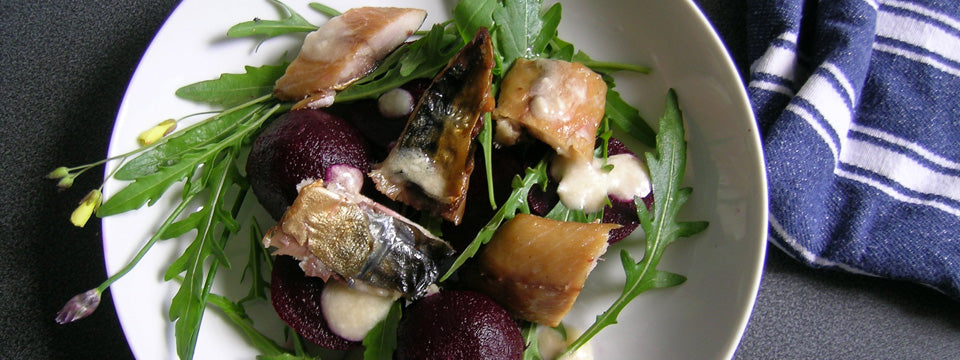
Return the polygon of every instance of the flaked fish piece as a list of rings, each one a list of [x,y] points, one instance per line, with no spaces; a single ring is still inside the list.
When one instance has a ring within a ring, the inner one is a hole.
[[[264,247],[277,247],[274,254],[292,256],[298,259],[307,276],[321,276],[325,281],[332,277],[342,278],[355,287],[385,295],[398,293],[409,298],[417,298],[424,295],[430,285],[437,281],[439,262],[455,253],[450,245],[414,222],[360,194],[342,190],[334,186],[327,187],[319,180],[300,189],[299,195],[278,223],[268,231],[263,240]]]
[[[495,299],[515,317],[553,327],[557,326],[573,305],[584,285],[588,275],[596,265],[599,258],[606,250],[609,231],[621,227],[616,224],[567,222],[548,219],[528,214],[519,214],[499,228],[491,240],[478,254],[475,273],[467,275],[473,285],[480,291]]]
[[[558,155],[571,159],[588,161],[592,156],[596,138],[596,133],[605,110],[606,85],[601,76],[582,64],[550,59],[517,59],[502,82],[496,110],[492,114],[497,123],[496,141],[505,145],[513,145],[525,129],[533,136],[554,148]]]
[[[288,66],[284,75],[276,82],[274,93],[277,98],[284,101],[299,101],[293,108],[317,108],[329,106],[333,103],[335,93],[374,70],[378,62],[400,45],[421,26],[427,14],[423,9],[382,7],[362,7],[351,9],[338,16],[332,18],[306,37],[297,58]]]
[[[473,140],[479,132],[483,114],[493,110],[494,100],[491,95],[492,71],[494,64],[492,43],[489,32],[482,28],[477,33],[472,41],[463,47],[443,71],[436,76],[419,101],[397,143],[382,163],[378,164],[370,174],[379,191],[390,197],[418,209],[428,211],[456,224],[460,223],[464,209],[464,202],[474,164],[475,144]]]

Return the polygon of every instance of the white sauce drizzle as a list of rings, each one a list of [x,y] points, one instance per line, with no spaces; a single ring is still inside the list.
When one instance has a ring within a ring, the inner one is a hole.
[[[593,212],[601,210],[605,204],[608,196],[613,196],[619,199],[629,199],[646,196],[651,191],[649,176],[645,166],[636,156],[629,154],[619,154],[608,157],[607,164],[614,167],[608,171],[604,169],[602,159],[594,158],[592,162],[582,161],[572,161],[565,158],[559,157],[553,162],[554,176],[561,178],[558,186],[557,193],[565,206],[571,209]]]
[[[378,100],[378,108],[382,116],[389,118],[395,118],[408,115],[413,111],[414,105],[414,99],[410,92],[400,88],[395,88],[381,95]]]
[[[391,306],[397,298],[391,297],[386,297],[350,288],[347,284],[339,281],[327,281],[321,296],[321,310],[330,330],[347,340],[356,341],[361,341],[373,327],[387,316]]]

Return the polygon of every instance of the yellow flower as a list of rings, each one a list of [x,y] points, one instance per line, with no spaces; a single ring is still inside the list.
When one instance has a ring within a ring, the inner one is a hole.
[[[176,128],[177,122],[172,119],[167,119],[152,128],[141,133],[137,138],[138,143],[142,146],[150,145],[170,133]]]
[[[73,212],[70,217],[70,220],[72,224],[78,227],[83,227],[89,219],[93,212],[99,208],[102,200],[102,193],[97,189],[96,189],[89,192],[83,199],[78,207]]]

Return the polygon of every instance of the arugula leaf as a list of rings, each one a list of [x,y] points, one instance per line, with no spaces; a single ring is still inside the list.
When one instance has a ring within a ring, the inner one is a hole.
[[[151,152],[145,153],[138,157],[148,159],[139,164],[136,159],[130,162],[137,164],[136,171],[131,170],[129,174],[148,173],[139,177],[105,201],[97,211],[97,215],[101,217],[108,216],[139,208],[145,203],[153,205],[172,184],[188,177],[206,160],[218,155],[226,148],[241,144],[246,141],[258,130],[260,125],[266,120],[266,116],[255,116],[266,111],[271,114],[279,110],[279,105],[275,105],[271,110],[264,110],[265,106],[259,106],[248,110],[248,112],[238,111],[244,115],[236,124],[230,124],[219,132],[212,132],[213,135],[224,135],[224,137],[211,136],[207,138],[186,136],[165,142],[175,144],[165,148],[164,152],[159,154]],[[171,153],[180,158],[157,156]],[[152,167],[157,170],[151,173],[143,170]],[[185,145],[190,147],[176,146],[176,144]],[[173,165],[163,166],[172,161]],[[202,135],[211,135],[203,131]]]
[[[198,180],[202,188],[209,188],[208,196],[202,209],[197,211],[204,214],[203,220],[198,225],[196,238],[187,249],[174,264],[185,264],[185,272],[181,286],[171,301],[169,312],[170,319],[177,322],[174,327],[176,337],[177,353],[181,359],[191,359],[195,348],[200,325],[216,272],[219,265],[230,266],[223,250],[229,236],[229,228],[220,231],[220,241],[215,240],[218,220],[228,217],[234,219],[240,209],[247,191],[241,188],[233,202],[232,212],[224,209],[227,193],[236,182],[239,173],[235,169],[237,156],[239,149],[235,147],[225,153],[223,157],[211,159],[204,167],[204,173]],[[168,280],[172,278],[173,264],[164,276]],[[215,258],[210,262],[208,270],[203,270],[211,253]]]
[[[217,79],[203,81],[182,87],[175,92],[176,96],[188,100],[226,107],[233,107],[263,96],[272,94],[276,80],[284,74],[287,64],[279,65],[266,65],[259,67],[245,66],[245,73],[241,74],[224,73]]]
[[[311,3],[307,5],[313,9],[329,17],[333,17],[338,16],[342,14],[341,12],[333,8],[323,4],[319,3]]]
[[[230,28],[227,33],[227,37],[236,37],[263,36],[268,38],[295,32],[308,32],[316,30],[318,27],[312,24],[284,3],[276,0],[270,0],[281,8],[282,12],[285,16],[280,20],[265,20],[257,18],[251,21],[243,22],[235,25]]]
[[[493,120],[490,113],[484,113],[482,127],[478,136],[484,161],[485,170],[488,194],[489,201],[492,209],[497,209],[493,180],[492,155]]]
[[[654,153],[645,153],[646,160],[650,173],[654,197],[653,212],[648,212],[641,199],[635,199],[641,224],[645,234],[645,250],[640,262],[636,261],[625,249],[621,253],[621,262],[626,274],[626,281],[621,294],[608,309],[598,316],[595,322],[565,350],[565,354],[574,351],[587,342],[604,328],[617,322],[617,317],[630,301],[647,290],[675,286],[686,281],[682,275],[661,271],[656,268],[666,247],[681,237],[688,237],[706,229],[707,222],[678,222],[676,218],[682,206],[692,192],[691,188],[680,188],[686,161],[686,147],[682,116],[675,92],[672,88],[667,95],[666,108],[660,120]]]
[[[527,198],[530,190],[536,185],[545,186],[548,180],[547,169],[547,158],[545,157],[533,168],[527,168],[522,180],[518,175],[513,182],[513,190],[502,206],[461,253],[447,272],[440,278],[440,282],[444,281],[456,271],[467,260],[475,255],[481,246],[489,242],[496,231],[503,222],[512,219],[518,211],[529,214],[530,210]]]
[[[372,329],[368,333],[363,339],[362,343],[365,348],[363,355],[363,360],[392,360],[397,341],[397,327],[401,317],[401,304],[398,300],[391,307],[385,319],[379,323]]]
[[[403,45],[384,59],[378,68],[342,91],[336,94],[335,102],[347,102],[361,99],[374,98],[387,91],[398,87],[414,79],[423,78],[432,78],[446,65],[452,57],[464,44],[459,37],[438,24],[433,26],[427,34],[414,42]]]
[[[602,220],[603,216],[603,209],[593,213],[586,213],[582,210],[575,210],[567,208],[560,200],[555,205],[544,217],[550,219],[561,221],[573,222],[590,223],[596,221]]]
[[[522,356],[522,360],[543,360],[543,359],[539,351],[538,336],[538,324],[533,322],[525,321],[521,328],[521,335],[524,340],[525,346]]]
[[[638,110],[624,101],[619,93],[608,86],[608,90],[606,95],[605,112],[604,116],[613,126],[629,135],[643,144],[651,148],[656,147],[656,133],[641,116]]]
[[[267,250],[262,244],[263,233],[255,217],[251,222],[249,234],[250,244],[247,266],[244,269],[240,281],[243,282],[248,275],[252,277],[250,289],[247,295],[238,302],[241,304],[257,298],[267,300],[267,292],[270,287],[269,278],[264,278],[265,274],[269,274],[269,272],[272,267],[272,261],[270,255]]]
[[[247,314],[244,307],[239,303],[235,303],[223,296],[211,293],[207,297],[207,303],[214,306],[222,311],[236,326],[240,328],[255,347],[259,350],[262,355],[269,356],[277,356],[290,353],[273,340],[263,334],[253,326],[253,322]]]
[[[479,0],[477,1],[459,1],[453,11],[453,18],[463,42],[468,43],[480,28],[486,28],[491,31],[494,26],[493,12],[500,7],[498,0]]]
[[[540,13],[542,9],[542,0],[503,0],[503,6],[494,10],[493,19],[498,25],[497,40],[497,50],[502,56],[502,67],[508,70],[516,58],[533,58],[542,54],[550,40],[556,37],[556,29],[560,20],[561,9],[559,4],[552,5],[543,18]]]
[[[123,164],[113,176],[119,180],[133,180],[151,175],[159,171],[163,168],[172,166],[182,161],[185,155],[207,144],[213,144],[230,135],[240,123],[246,121],[274,101],[270,96],[265,96],[221,112],[202,121],[168,135],[148,147],[144,148],[138,156]]]

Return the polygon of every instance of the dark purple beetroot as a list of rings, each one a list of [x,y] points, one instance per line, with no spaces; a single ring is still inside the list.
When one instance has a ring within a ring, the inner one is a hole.
[[[290,112],[279,117],[258,136],[252,147],[246,167],[247,175],[253,190],[259,201],[275,219],[278,219],[297,196],[296,185],[307,178],[322,179],[328,168],[334,165],[343,164],[355,167],[366,173],[370,168],[370,158],[368,145],[360,132],[346,121],[323,110],[304,109]]]
[[[451,243],[457,250],[462,250],[491,218],[495,212],[490,205],[485,165],[482,151],[477,151],[474,170],[471,175],[467,198],[467,202],[461,224],[457,226],[445,221],[443,227],[444,239]],[[500,149],[494,149],[492,156],[493,178],[495,197],[499,207],[512,191],[512,182],[515,176],[524,176],[526,168],[535,166],[540,159],[549,151],[548,147],[538,144],[528,145],[524,144]]]
[[[328,327],[321,311],[321,295],[324,283],[320,278],[305,276],[294,258],[287,256],[277,256],[273,266],[271,281],[271,298],[273,306],[279,317],[295,331],[306,339],[322,347],[335,350],[348,350],[360,345],[360,342],[353,342],[345,339],[333,333]]]
[[[621,228],[610,231],[608,242],[612,244],[621,240],[632,233],[639,225],[639,219],[637,215],[637,209],[632,199],[622,199],[610,198],[611,204],[604,209],[604,216],[601,222],[608,223],[616,223],[621,225]],[[624,153],[636,155],[624,144],[615,138],[611,138],[608,144],[608,154],[611,155],[624,154]],[[648,210],[652,209],[653,199],[652,192],[642,199]]]
[[[621,224],[621,228],[610,231],[608,243],[614,244],[632,233],[639,225],[639,219],[636,212],[636,207],[632,199],[620,199],[610,198],[611,205],[604,208],[604,216],[601,222]],[[552,181],[550,185],[546,191],[541,191],[539,187],[532,190],[527,198],[532,214],[544,216],[552,209],[559,200],[556,194],[556,181]],[[612,137],[608,144],[608,155],[614,155],[626,153],[634,154],[620,141]],[[643,199],[648,209],[652,209],[652,193]]]
[[[335,105],[330,110],[355,126],[374,145],[385,155],[392,143],[397,141],[407,122],[409,116],[397,117],[386,117],[380,113],[377,99],[366,99]],[[408,91],[413,96],[414,102],[418,101],[430,83],[430,79],[415,79],[399,87]]]
[[[398,343],[394,359],[409,359],[520,359],[524,348],[524,343],[517,323],[509,316],[505,310],[488,297],[477,292],[460,290],[447,290],[424,298],[414,303],[407,308],[398,326]]]

